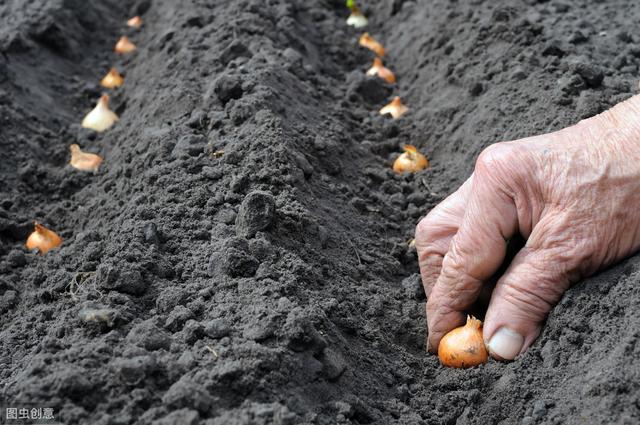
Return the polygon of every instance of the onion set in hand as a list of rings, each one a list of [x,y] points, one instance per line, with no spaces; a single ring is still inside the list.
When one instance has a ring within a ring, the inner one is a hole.
[[[405,152],[398,157],[394,162],[393,169],[396,173],[412,172],[417,172],[427,168],[429,164],[427,158],[412,145],[405,145],[404,148]]]
[[[97,132],[101,132],[108,129],[118,120],[118,116],[114,112],[109,109],[109,97],[107,94],[103,94],[94,109],[86,115],[82,122],[82,127],[91,129]]]
[[[54,232],[36,222],[34,231],[29,236],[26,242],[26,246],[29,251],[36,249],[43,255],[50,250],[62,244],[62,239]]]
[[[466,325],[456,328],[445,335],[440,342],[438,349],[438,355],[441,363],[445,366],[459,368],[467,368],[486,363],[488,359],[488,353],[483,340],[482,322],[472,316],[467,316],[467,320]]]
[[[367,75],[372,76],[376,76],[376,75],[380,78],[384,80],[388,83],[392,84],[396,82],[396,78],[393,72],[384,66],[380,58],[376,57],[374,60],[373,64],[370,69],[366,73]]]

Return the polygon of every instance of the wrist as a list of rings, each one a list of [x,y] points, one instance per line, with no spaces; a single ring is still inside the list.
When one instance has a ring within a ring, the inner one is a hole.
[[[597,126],[603,133],[602,138],[605,143],[612,143],[617,147],[625,150],[634,156],[640,156],[640,95],[636,95],[589,120],[596,120]]]

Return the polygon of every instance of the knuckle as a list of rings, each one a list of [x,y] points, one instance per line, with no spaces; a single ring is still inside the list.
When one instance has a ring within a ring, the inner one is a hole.
[[[443,260],[443,274],[452,281],[457,281],[461,276],[466,275],[467,267],[469,258],[472,258],[472,254],[467,251],[466,244],[461,243],[459,235],[458,235],[451,241],[450,248]]]
[[[419,222],[416,229],[416,236],[420,236],[421,238],[428,239],[434,232],[438,227],[438,206],[436,206],[423,218]]]
[[[493,175],[497,173],[502,173],[506,171],[510,172],[517,171],[519,167],[516,165],[521,161],[520,149],[514,143],[508,142],[501,142],[489,146],[482,151],[478,157],[475,169],[481,175],[486,174]]]
[[[543,320],[547,314],[560,297],[563,291],[562,285],[556,284],[555,279],[547,278],[539,275],[538,279],[534,282],[521,280],[505,282],[502,292],[504,300],[517,308],[521,313],[529,316],[537,320]]]

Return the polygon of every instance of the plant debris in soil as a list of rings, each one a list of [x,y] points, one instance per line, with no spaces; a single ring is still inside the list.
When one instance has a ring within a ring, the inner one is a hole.
[[[398,76],[396,85],[366,74],[374,54],[357,43],[362,32],[345,24],[349,11],[342,0],[133,1],[9,0],[0,5],[0,403],[8,407],[50,407],[62,423],[123,424],[336,424],[637,423],[640,419],[640,284],[640,257],[634,257],[570,289],[551,314],[543,332],[528,352],[512,363],[495,362],[467,370],[448,370],[424,350],[424,300],[412,238],[416,222],[467,178],[480,151],[490,144],[558,129],[605,110],[635,93],[640,61],[640,8],[636,1],[376,0],[360,2],[370,33],[386,47],[384,64]],[[110,107],[121,118],[110,130],[97,134],[79,125],[104,91],[111,95]],[[57,232],[65,242],[44,256],[27,251],[23,244],[36,221]],[[430,168],[414,174],[397,175],[390,168],[405,144],[414,145],[429,158]],[[68,164],[71,143],[105,158],[96,173],[80,173]],[[396,121],[377,112],[398,95],[410,110]],[[109,91],[98,84],[112,66],[125,76],[124,86]],[[125,34],[138,48],[121,57],[112,52],[115,42]],[[125,26],[137,14],[144,20],[140,29]]]

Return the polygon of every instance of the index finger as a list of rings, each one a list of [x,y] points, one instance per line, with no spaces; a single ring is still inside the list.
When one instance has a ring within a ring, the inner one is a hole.
[[[503,157],[504,152],[495,152],[497,148],[490,148],[483,152],[477,162],[471,192],[463,220],[458,231],[452,240],[448,251],[443,260],[441,272],[427,302],[428,348],[429,352],[436,352],[441,338],[449,331],[464,324],[465,310],[472,306],[480,294],[483,283],[497,271],[505,258],[507,242],[518,229],[517,212],[514,201],[505,184],[504,176],[509,176],[508,164]]]
[[[443,259],[449,248],[451,240],[458,230],[463,218],[471,185],[473,174],[460,188],[431,210],[429,214],[421,220],[416,228],[415,243],[423,285],[427,296],[428,297],[439,276]]]

